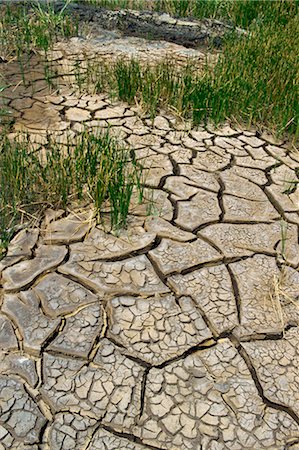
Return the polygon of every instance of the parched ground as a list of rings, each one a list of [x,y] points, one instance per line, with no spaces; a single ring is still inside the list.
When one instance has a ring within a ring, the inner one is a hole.
[[[146,169],[145,203],[140,205],[133,201],[127,229],[114,236],[104,225],[95,225],[91,206],[68,213],[48,210],[38,227],[20,231],[10,244],[7,256],[0,263],[1,284],[0,341],[1,350],[0,403],[0,448],[29,450],[114,450],[131,449],[187,450],[299,449],[299,247],[298,243],[299,205],[298,189],[288,195],[283,193],[298,177],[299,156],[271,137],[225,125],[219,129],[193,127],[163,112],[152,121],[136,107],[111,102],[107,96],[74,93],[65,85],[57,92],[49,93],[37,64],[31,72],[34,88],[16,84],[15,71],[10,65],[14,85],[6,91],[6,103],[15,117],[11,138],[18,131],[27,131],[37,151],[44,151],[50,132],[64,145],[86,126],[93,130],[110,127],[112,133],[131,146]],[[68,66],[74,48],[80,47],[80,41],[74,39],[72,45],[58,44],[54,58],[62,68]],[[181,56],[184,49],[165,42],[162,47],[172,46]]]

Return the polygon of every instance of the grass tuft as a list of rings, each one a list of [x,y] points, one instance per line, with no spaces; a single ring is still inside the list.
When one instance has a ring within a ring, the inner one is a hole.
[[[277,28],[277,23],[270,23],[254,29],[248,36],[244,36],[237,40],[235,39],[227,43],[223,54],[216,65],[212,80],[212,90],[211,106],[213,111],[216,111],[220,121],[228,117],[238,117],[247,124],[254,124],[263,123],[279,135],[286,131],[298,137],[298,87],[299,71],[297,49],[299,45],[299,14]]]
[[[78,34],[78,23],[75,17],[71,17],[64,11],[71,0],[67,0],[63,9],[59,12],[55,12],[53,6],[49,3],[45,5],[38,4],[31,9],[25,6],[15,5],[7,5],[0,7],[0,42],[1,56],[7,58],[23,53],[29,54],[31,50],[38,49],[48,51],[58,39],[65,38]]]
[[[78,34],[78,22],[75,17],[71,17],[67,15],[65,9],[72,0],[67,0],[64,7],[60,12],[56,12],[50,2],[45,5],[38,4],[30,9],[27,5],[10,5],[0,6],[0,55],[2,60],[9,60],[16,57],[19,64],[23,79],[25,85],[25,73],[29,66],[31,54],[38,49],[44,51],[46,61],[47,59],[47,53],[56,41],[62,38],[67,38]],[[48,65],[45,66],[45,77],[47,78]]]
[[[23,137],[23,141],[10,141],[7,137],[3,136],[0,142],[0,248],[5,249],[19,222],[34,217],[45,207],[65,207],[76,199],[93,201],[98,216],[104,203],[108,201],[111,211],[111,225],[114,230],[125,226],[132,194],[134,187],[141,192],[139,184],[142,168],[131,155],[130,149],[121,145],[107,133],[97,135],[84,132],[78,136],[75,145],[68,145],[63,149],[51,138],[42,159],[40,152],[33,152],[28,139]]]
[[[105,91],[110,93],[112,97],[132,104],[139,103],[153,118],[161,108],[168,107],[183,117],[192,119],[195,125],[211,121],[217,124],[228,119],[235,119],[246,126],[254,126],[265,128],[277,135],[288,134],[290,138],[297,139],[299,134],[298,119],[298,95],[295,81],[299,75],[293,45],[286,46],[284,38],[276,34],[272,27],[274,34],[269,45],[269,33],[254,35],[240,39],[237,43],[233,41],[228,45],[214,68],[206,66],[200,73],[190,64],[183,68],[176,67],[175,63],[168,61],[154,65],[142,65],[136,60],[127,61],[122,59],[110,64],[100,61],[92,64],[80,78],[79,89],[91,87],[97,93]],[[288,27],[287,33],[294,33],[298,26],[295,19]]]
[[[191,17],[196,19],[213,18],[223,20],[233,25],[247,29],[252,25],[257,24],[273,23],[285,24],[292,17],[298,13],[298,8],[299,4],[298,0],[277,0],[273,1],[269,0],[84,0],[80,3],[87,3],[113,10],[125,9],[146,10],[156,11],[162,13],[166,12],[175,17]]]
[[[148,9],[169,13],[176,16],[192,16],[196,18],[217,18],[247,29],[248,33],[241,36],[230,35],[225,41],[224,49],[214,68],[206,66],[205,70],[198,73],[190,67],[183,69],[176,68],[174,63],[161,63],[154,67],[150,66],[142,67],[136,62],[121,61],[109,67],[104,65],[94,79],[97,91],[108,90],[119,98],[132,103],[136,101],[141,102],[153,116],[161,106],[169,105],[182,115],[193,119],[196,124],[208,120],[218,123],[227,119],[235,119],[247,126],[263,124],[265,128],[278,135],[287,134],[297,140],[299,132],[298,90],[299,69],[298,60],[299,36],[299,0],[279,0],[275,1],[259,0],[240,0],[236,1],[218,0],[159,0],[155,1],[133,0],[91,0],[90,3],[109,8],[118,9],[123,8]]]

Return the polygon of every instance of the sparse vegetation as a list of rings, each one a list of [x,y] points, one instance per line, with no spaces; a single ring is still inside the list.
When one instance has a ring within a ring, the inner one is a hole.
[[[233,36],[226,39],[225,46],[215,67],[208,66],[199,72],[190,66],[181,70],[172,63],[163,62],[155,67],[141,67],[137,61],[119,61],[114,64],[105,64],[101,62],[89,66],[85,75],[81,75],[79,65],[74,72],[77,84],[81,90],[86,82],[94,84],[97,92],[108,90],[115,96],[130,103],[139,101],[153,116],[161,106],[170,106],[181,115],[191,117],[195,123],[211,120],[217,123],[227,119],[234,119],[247,125],[262,125],[278,135],[286,133],[298,139],[298,84],[299,74],[297,52],[299,45],[299,33],[298,0],[280,0],[275,2],[243,0],[229,2],[222,0],[195,0],[187,1],[161,0],[153,2],[145,2],[141,0],[91,0],[91,3],[112,8],[148,8],[183,16],[224,18],[234,24],[248,28],[248,33],[237,38]],[[17,54],[23,74],[31,51],[35,48],[43,49],[46,53],[58,37],[68,37],[77,33],[77,23],[66,14],[66,7],[56,14],[50,5],[43,9],[40,5],[35,7],[33,14],[28,14],[28,9],[8,7],[1,9],[0,41],[1,55]],[[52,69],[46,62],[45,67],[45,77],[50,86],[52,82]],[[71,1],[67,0],[65,6]]]
[[[0,7],[0,53],[2,60],[6,61],[16,57],[20,67],[24,84],[26,81],[25,73],[29,66],[31,55],[38,49],[44,51],[46,61],[47,59],[47,53],[58,39],[71,37],[78,34],[78,23],[75,17],[70,17],[64,11],[71,0],[67,0],[63,9],[58,13],[56,13],[50,3],[46,5],[37,4],[29,9],[28,6],[12,5],[7,5]],[[47,77],[48,66],[46,63],[45,68],[45,77]]]
[[[88,67],[85,73],[87,83],[95,86],[97,93],[107,89],[114,96],[129,103],[140,102],[153,116],[161,106],[170,106],[181,115],[192,118],[195,124],[209,120],[218,123],[227,119],[234,119],[247,125],[262,125],[278,135],[287,133],[296,140],[299,132],[298,119],[298,87],[299,71],[297,51],[299,44],[299,20],[297,0],[271,2],[246,0],[227,2],[220,0],[194,0],[186,2],[182,1],[162,0],[158,2],[129,1],[117,2],[109,0],[102,0],[93,2],[106,7],[127,7],[144,8],[149,7],[174,14],[191,15],[198,17],[213,17],[229,19],[233,23],[248,28],[248,33],[237,37],[233,35],[225,39],[225,45],[216,65],[212,67],[207,64],[204,70],[198,71],[192,66],[192,60],[186,68],[178,68],[171,62],[142,66],[136,61],[119,61],[113,64],[95,63]]]
[[[46,52],[51,48],[54,42],[61,38],[66,38],[77,34],[78,30],[78,24],[75,17],[71,17],[64,12],[70,1],[66,1],[65,7],[57,14],[51,5],[39,5],[30,7],[17,5],[5,5],[0,8],[0,41],[1,57],[7,59],[13,56],[30,55],[30,52],[36,49],[40,49]]]
[[[298,0],[272,2],[244,0],[236,1],[212,0],[161,0],[150,2],[142,0],[91,0],[88,2],[111,8],[136,8],[167,12],[175,16],[211,17],[224,20],[247,29],[248,33],[237,37],[233,35],[226,39],[224,47],[216,64],[212,66],[207,65],[199,71],[191,62],[181,69],[170,61],[148,65],[132,60],[122,60],[106,63],[102,61],[86,62],[87,67],[83,71],[81,62],[75,65],[74,78],[80,91],[84,91],[91,85],[96,92],[110,92],[111,96],[132,104],[137,102],[154,117],[160,107],[168,107],[180,115],[192,119],[195,124],[211,121],[219,123],[227,118],[250,125],[263,126],[278,134],[288,134],[295,141],[298,137],[298,83],[299,76],[297,50],[299,42]],[[124,226],[133,189],[136,185],[142,200],[141,168],[131,157],[128,149],[121,146],[107,134],[99,136],[81,133],[75,146],[63,148],[50,139],[44,161],[32,150],[28,140],[22,143],[12,142],[2,134],[0,147],[0,246],[5,247],[14,231],[15,226],[21,218],[34,216],[45,204],[65,207],[72,199],[86,196],[94,201],[96,210],[100,211],[104,201],[109,200],[112,210],[111,219],[113,227]],[[78,34],[78,22],[66,13],[67,0],[61,11],[57,14],[50,4],[45,7],[38,4],[28,12],[28,7],[5,6],[0,8],[0,54],[3,62],[16,57],[20,65],[24,83],[31,56],[37,49],[42,50],[45,56],[45,79],[52,84],[52,68],[47,63],[47,54],[58,39]],[[5,83],[1,81],[0,92],[5,88]],[[295,180],[287,190],[294,189]],[[1,104],[0,114],[6,113]]]
[[[159,12],[165,12],[177,17],[192,17],[197,19],[208,18],[213,18],[225,20],[232,24],[243,28],[247,28],[255,24],[263,26],[268,23],[274,23],[284,24],[293,16],[298,13],[298,8],[299,4],[298,0],[277,0],[273,1],[265,0],[199,0],[82,0],[81,3],[87,3],[110,9],[124,9],[149,10]]]
[[[128,148],[119,144],[115,139],[109,136],[109,132],[97,135],[84,132],[77,136],[75,145],[68,145],[63,149],[53,140],[49,139],[49,143],[44,156],[32,150],[29,140],[24,136],[13,142],[3,135],[0,142],[0,247],[5,248],[14,231],[16,224],[25,218],[29,220],[37,214],[45,207],[65,207],[73,200],[82,199],[93,201],[98,215],[104,202],[108,200],[111,210],[111,226],[115,229],[125,226],[132,193],[135,186],[142,198],[142,191],[139,184],[142,167],[135,161]]]
[[[222,33],[233,28],[205,21],[207,31],[200,32],[191,24],[174,26],[174,20],[144,14],[145,22],[134,13],[109,14],[76,5],[70,11],[80,11],[80,30],[77,37],[53,45],[58,38],[76,35],[76,22],[68,15],[67,6],[72,0],[16,0],[26,6],[2,8],[0,2],[0,355],[1,450],[106,449],[298,449],[299,337],[299,155],[293,150],[298,136],[297,61],[298,24],[297,0],[88,0],[103,7],[153,8],[173,15],[222,18],[247,29],[223,38]],[[139,28],[147,40],[164,35],[177,43],[147,42],[138,35]],[[189,46],[202,41],[202,47],[190,50],[179,45],[189,33]],[[275,139],[269,129],[295,140]],[[226,122],[216,129],[210,122]],[[268,128],[260,134],[257,127]]]
[[[179,114],[192,119],[197,124],[211,120],[218,124],[228,118],[250,125],[262,125],[278,135],[287,133],[296,139],[298,135],[298,104],[297,89],[295,81],[299,75],[296,63],[296,51],[291,42],[286,46],[285,35],[294,36],[299,27],[295,19],[287,24],[283,34],[278,34],[274,25],[256,34],[229,43],[213,69],[207,65],[203,71],[197,72],[191,64],[183,68],[177,68],[173,62],[165,62],[155,65],[142,65],[136,61],[119,60],[115,63],[106,64],[101,61],[94,63],[79,77],[81,90],[83,83],[90,85],[98,92],[109,91],[112,96],[131,103],[139,102],[153,117],[161,107],[169,106]]]

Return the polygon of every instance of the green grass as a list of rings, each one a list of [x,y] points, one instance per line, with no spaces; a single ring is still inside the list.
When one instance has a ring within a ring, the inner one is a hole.
[[[87,3],[111,9],[121,9],[125,8],[141,10],[150,10],[160,12],[166,12],[174,16],[183,17],[193,17],[198,19],[207,18],[211,18],[222,19],[240,27],[247,28],[254,23],[267,23],[279,20],[279,22],[288,21],[290,16],[292,16],[298,12],[299,1],[295,0],[199,0],[102,0],[84,0],[80,3]]]
[[[240,39],[228,43],[212,75],[210,102],[213,117],[217,114],[217,120],[223,120],[227,117],[236,117],[249,124],[264,124],[278,134],[287,132],[294,137],[298,137],[298,89],[299,71],[298,58],[299,38],[299,14],[278,27],[275,22],[266,24],[253,30],[249,36],[244,36]]]
[[[81,74],[77,73],[75,82],[81,91],[90,90],[96,93],[107,91],[111,94],[111,97],[133,104],[137,101],[146,110],[154,117],[159,109],[163,106],[167,105],[175,108],[179,111],[183,110],[190,105],[186,101],[187,93],[190,93],[197,78],[196,71],[192,68],[191,64],[182,70],[176,68],[175,64],[169,61],[164,62],[156,65],[143,65],[133,59],[127,61],[119,58],[117,61],[109,63],[101,60],[96,62],[89,62],[86,69]]]
[[[71,1],[67,0],[63,9],[58,13],[56,13],[50,3],[42,6],[39,4],[33,7],[30,13],[27,6],[11,5],[0,6],[0,54],[3,60],[8,60],[17,57],[23,78],[25,84],[25,71],[28,69],[31,55],[38,49],[44,51],[46,61],[47,59],[47,53],[56,41],[62,38],[67,38],[78,34],[78,23],[75,17],[68,16],[65,11],[66,7]],[[50,69],[46,63],[45,70],[45,77]]]
[[[216,65],[197,70],[191,61],[186,67],[180,68],[172,61],[165,61],[156,65],[145,65],[133,60],[122,60],[106,63],[101,62],[87,63],[87,70],[83,71],[80,63],[75,67],[74,76],[76,83],[82,92],[90,86],[97,92],[107,91],[114,97],[132,104],[139,103],[154,117],[161,107],[167,107],[197,124],[210,121],[217,123],[229,119],[249,125],[261,126],[277,134],[287,134],[293,140],[298,139],[298,84],[299,74],[297,50],[299,46],[299,31],[298,2],[294,0],[270,2],[254,1],[195,0],[185,1],[162,0],[146,4],[154,9],[184,16],[224,18],[233,23],[248,29],[248,34],[240,37],[232,36],[225,41],[225,45]],[[142,200],[141,168],[132,158],[128,149],[120,145],[107,134],[96,136],[82,132],[75,146],[61,147],[51,140],[48,146],[45,161],[41,162],[39,155],[30,151],[30,143],[12,143],[3,135],[0,140],[0,247],[5,248],[20,221],[34,216],[46,206],[65,207],[75,199],[89,199],[93,201],[98,213],[107,199],[111,207],[111,222],[114,229],[125,225],[133,188],[137,187]],[[46,54],[57,39],[77,34],[77,24],[63,11],[57,15],[50,7],[46,9],[36,8],[34,14],[28,15],[25,8],[0,7],[0,54],[4,60],[17,57],[25,72],[25,65],[35,49],[42,49]],[[116,2],[115,7],[132,6],[132,1],[123,0]],[[143,0],[135,0],[134,7],[142,8],[145,4]],[[101,0],[98,4],[111,7],[111,0]],[[0,91],[6,83],[1,82]]]
[[[247,0],[232,1],[224,0],[157,0],[152,2],[143,0],[92,0],[100,6],[119,8],[123,7],[146,8],[169,12],[175,15],[224,18],[233,23],[248,28],[248,34],[240,37],[232,36],[226,39],[224,49],[214,69],[207,67],[200,73],[190,66],[181,70],[173,64],[165,62],[155,67],[142,67],[135,61],[120,61],[115,64],[97,64],[89,65],[87,74],[80,73],[81,63],[76,67],[74,73],[78,87],[83,91],[87,84],[94,84],[97,92],[108,91],[114,96],[129,103],[140,102],[153,116],[161,106],[169,106],[181,115],[192,118],[195,124],[205,121],[211,120],[217,123],[227,119],[234,119],[247,125],[261,125],[277,134],[287,133],[292,137],[298,138],[298,82],[299,78],[297,48],[299,48],[299,31],[298,0],[257,1]],[[26,60],[35,48],[43,49],[46,53],[57,39],[70,36],[77,33],[77,23],[66,14],[66,8],[59,13],[55,13],[51,6],[44,8],[36,7],[34,13],[29,15],[25,7],[8,7],[0,8],[0,42],[1,56],[7,52],[8,56],[17,55],[24,75]],[[45,78],[51,85],[52,75],[52,67],[45,63]]]
[[[223,51],[214,67],[206,67],[200,71],[196,70],[192,62],[183,69],[176,66],[175,62],[165,61],[156,65],[142,65],[136,61],[121,60],[108,64],[101,61],[89,64],[86,71],[79,76],[81,89],[91,84],[97,92],[108,91],[113,96],[130,103],[139,102],[153,117],[161,107],[169,106],[182,116],[192,119],[195,124],[212,121],[217,124],[228,119],[232,119],[247,126],[253,125],[267,129],[277,135],[287,134],[292,139],[297,139],[299,131],[298,122],[298,91],[299,69],[298,59],[299,37],[299,14],[293,15],[295,2],[290,1],[287,6],[283,6],[279,16],[279,2],[272,7],[276,15],[273,21],[252,24],[249,33],[240,37],[232,36],[226,39]],[[287,16],[288,9],[293,13]]]
[[[68,16],[65,11],[66,7],[58,13],[56,13],[50,3],[47,5],[42,5],[38,4],[32,7],[31,13],[26,6],[7,5],[0,7],[0,42],[1,56],[7,58],[23,52],[27,54],[36,49],[48,51],[58,39],[69,37],[78,34],[78,24],[76,18]],[[71,2],[68,0],[65,6]]]
[[[3,136],[0,142],[0,249],[5,249],[19,221],[37,216],[44,207],[65,207],[75,200],[88,200],[94,202],[97,215],[99,215],[104,202],[109,201],[111,212],[111,226],[115,229],[125,226],[132,193],[135,186],[141,196],[140,183],[142,168],[135,160],[128,149],[109,136],[109,132],[97,135],[83,132],[78,137],[74,145],[63,148],[54,141],[50,140],[43,161],[39,152],[32,152],[28,138],[21,142],[11,142],[7,137]]]

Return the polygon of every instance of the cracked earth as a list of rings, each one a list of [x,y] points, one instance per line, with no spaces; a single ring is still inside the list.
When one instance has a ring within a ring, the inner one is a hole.
[[[217,130],[212,127],[195,128],[163,112],[152,121],[137,108],[113,102],[105,95],[77,94],[67,84],[63,75],[59,92],[51,93],[41,80],[37,62],[31,71],[32,87],[17,85],[15,66],[7,64],[7,73],[17,86],[6,91],[6,106],[11,109],[14,119],[11,138],[19,131],[26,131],[35,150],[45,151],[50,132],[65,146],[84,126],[94,131],[109,127],[112,134],[128,144],[145,167],[145,203],[139,206],[133,198],[127,229],[115,236],[104,224],[96,225],[91,206],[68,212],[47,210],[38,227],[23,229],[13,238],[5,258],[0,261],[1,286],[0,337],[0,448],[21,450],[123,450],[184,450],[299,449],[299,247],[298,242],[299,208],[298,189],[282,194],[298,177],[299,156],[280,141],[275,141],[270,136],[225,125]],[[77,58],[81,43],[74,39],[71,44],[59,43],[52,56],[59,67],[69,67],[72,54]],[[161,42],[161,47],[181,55],[184,47]],[[147,55],[152,58],[158,51],[149,48]],[[127,38],[140,49],[137,38]]]

